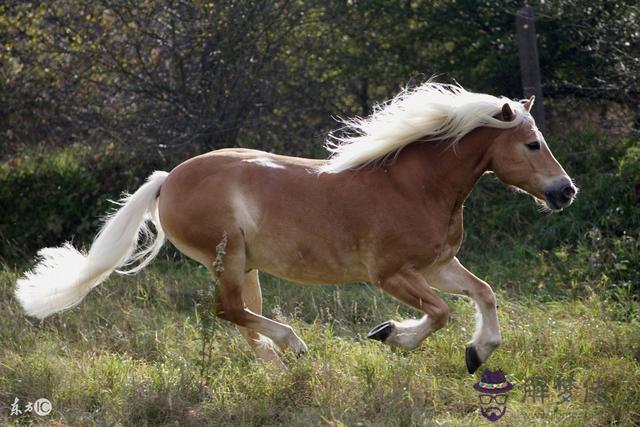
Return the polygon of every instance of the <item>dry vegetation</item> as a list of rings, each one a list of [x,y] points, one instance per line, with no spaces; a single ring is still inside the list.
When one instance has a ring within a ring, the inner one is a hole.
[[[215,323],[211,363],[201,376],[201,331],[197,314],[198,289],[206,287],[207,273],[193,265],[162,262],[136,278],[118,278],[92,293],[80,307],[40,323],[24,319],[15,303],[6,304],[0,317],[0,403],[3,423],[78,425],[359,425],[466,425],[491,424],[480,416],[473,383],[480,379],[465,372],[463,349],[473,323],[473,308],[463,299],[448,299],[453,312],[448,326],[413,352],[395,351],[365,338],[367,328],[383,320],[411,315],[378,291],[365,285],[309,288],[296,286],[264,276],[267,314],[293,323],[311,350],[301,359],[287,358],[288,372],[275,372],[256,363],[234,327],[222,321]],[[486,367],[503,369],[514,384],[503,425],[630,425],[640,420],[636,403],[640,398],[640,330],[635,323],[613,321],[604,301],[595,293],[580,299],[541,303],[528,293],[499,291],[500,315],[505,342]],[[47,418],[30,415],[11,417],[8,408],[17,396],[24,403],[44,396],[53,402],[54,410]],[[544,404],[525,397],[524,382],[537,376],[548,380],[549,391]],[[558,376],[572,376],[575,380],[568,403],[553,386]],[[3,300],[10,300],[16,273],[4,270],[0,283]]]

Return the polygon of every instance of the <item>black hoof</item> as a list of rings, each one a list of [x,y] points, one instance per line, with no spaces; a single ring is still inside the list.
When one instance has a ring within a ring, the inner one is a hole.
[[[389,321],[387,321],[375,327],[368,333],[367,337],[371,339],[376,340],[383,342],[390,336],[394,329],[394,325]]]
[[[474,347],[470,346],[466,348],[465,359],[467,367],[469,374],[473,374],[479,367],[482,363]]]

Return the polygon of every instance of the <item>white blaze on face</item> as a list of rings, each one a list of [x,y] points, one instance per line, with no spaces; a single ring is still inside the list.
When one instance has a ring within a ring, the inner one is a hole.
[[[258,157],[260,158],[249,159],[243,160],[244,162],[253,163],[266,167],[278,169],[284,169],[285,167],[271,159],[264,157]]]

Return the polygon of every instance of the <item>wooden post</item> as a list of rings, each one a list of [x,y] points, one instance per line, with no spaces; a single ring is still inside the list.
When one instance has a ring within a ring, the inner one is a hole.
[[[542,93],[540,71],[535,27],[535,21],[533,8],[529,6],[525,6],[518,10],[516,17],[517,36],[522,80],[523,92],[524,97],[527,98],[534,94],[536,99],[533,108],[531,112],[535,119],[538,126],[543,132],[546,131],[546,124]]]

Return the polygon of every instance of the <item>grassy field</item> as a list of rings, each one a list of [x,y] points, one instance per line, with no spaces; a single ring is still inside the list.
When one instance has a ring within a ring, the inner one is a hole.
[[[309,346],[309,353],[298,359],[285,355],[288,372],[278,372],[257,364],[235,328],[222,320],[214,322],[210,364],[203,366],[201,311],[208,280],[205,270],[191,263],[161,261],[134,278],[115,277],[91,293],[79,307],[41,322],[25,319],[11,296],[17,273],[6,269],[0,275],[0,296],[4,302],[0,317],[0,423],[8,424],[107,425],[491,425],[479,414],[477,393],[472,387],[481,375],[467,375],[464,363],[464,346],[473,329],[473,306],[462,298],[447,297],[452,312],[449,324],[413,352],[394,350],[366,338],[367,330],[381,321],[416,315],[369,285],[305,287],[262,276],[267,315],[292,324]],[[503,370],[513,384],[502,425],[631,425],[640,421],[640,329],[637,321],[615,321],[619,314],[587,286],[574,297],[544,298],[535,295],[540,286],[534,274],[528,285],[496,284],[504,343],[485,367]],[[18,397],[20,409],[42,396],[52,401],[53,411],[44,418],[32,413],[11,416],[11,405]],[[547,384],[546,393],[529,389],[537,381]],[[516,261],[495,276],[506,276]],[[535,273],[520,270],[517,277]],[[556,381],[566,379],[564,388]]]
[[[368,329],[386,320],[417,316],[368,284],[306,287],[262,276],[266,315],[293,325],[310,348],[300,359],[284,354],[287,372],[278,372],[257,364],[234,326],[208,316],[210,280],[203,267],[172,257],[170,250],[137,277],[113,277],[91,293],[80,306],[41,322],[24,317],[13,296],[15,282],[34,250],[72,237],[82,245],[90,240],[110,195],[101,186],[105,176],[113,176],[120,192],[130,160],[125,159],[94,173],[73,147],[56,154],[27,159],[19,166],[0,166],[0,263],[0,424],[49,425],[402,425],[492,425],[479,412],[478,393],[472,388],[482,374],[468,375],[464,364],[464,348],[474,329],[474,308],[466,299],[445,296],[452,312],[448,325],[411,352],[395,350],[365,338]],[[611,140],[593,132],[567,136],[556,144],[558,156],[582,190],[572,208],[550,217],[540,214],[528,196],[514,195],[495,179],[485,175],[465,206],[465,240],[460,260],[496,289],[504,343],[483,368],[502,369],[513,386],[501,424],[517,426],[640,425],[640,195],[636,187],[640,179],[640,145],[637,139]],[[12,407],[24,411],[26,403],[49,398],[54,410],[44,418],[29,412],[12,416]],[[66,188],[76,189],[65,198],[57,197]]]

